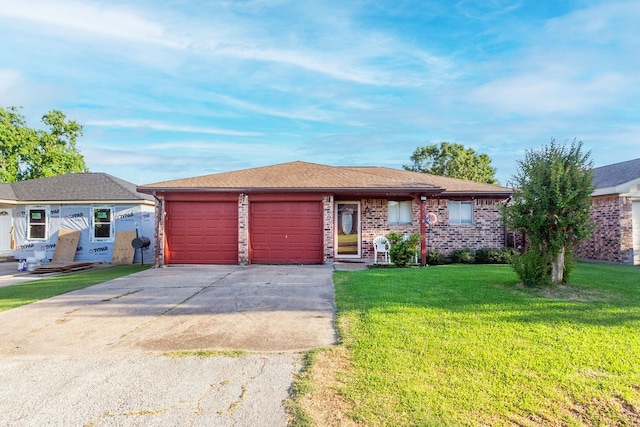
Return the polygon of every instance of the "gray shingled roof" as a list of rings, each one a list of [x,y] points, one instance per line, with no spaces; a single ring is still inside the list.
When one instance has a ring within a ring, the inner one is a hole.
[[[640,158],[636,159],[614,164],[604,166],[593,169],[594,175],[593,183],[596,189],[615,187],[615,186],[635,180],[640,178]]]
[[[508,195],[512,193],[510,188],[420,173],[381,167],[337,167],[299,161],[287,163],[162,182],[140,186],[138,190],[146,192],[159,191],[268,191],[272,192],[293,191],[330,191],[347,193],[352,192],[412,192],[437,194],[443,192],[463,194],[485,194]]]
[[[0,194],[5,194],[7,185],[11,187],[14,194],[14,201],[37,202],[58,201],[62,202],[85,201],[154,201],[153,196],[137,192],[135,184],[114,177],[105,173],[75,173],[11,183],[3,185],[4,189],[0,187]]]
[[[0,183],[0,200],[16,200],[16,197],[11,185],[12,184]]]

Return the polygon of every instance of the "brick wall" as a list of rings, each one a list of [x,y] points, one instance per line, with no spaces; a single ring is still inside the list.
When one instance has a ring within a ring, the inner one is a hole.
[[[246,265],[249,261],[249,237],[248,228],[249,206],[249,199],[247,194],[241,193],[240,192],[238,200],[238,261],[240,265]]]
[[[333,262],[334,256],[334,235],[333,231],[334,217],[334,197],[331,195],[327,195],[323,197],[323,240],[324,262],[329,264]]]
[[[155,207],[155,224],[154,237],[155,241],[154,254],[154,267],[157,268],[164,265],[164,250],[165,246],[164,235],[165,220],[164,209],[165,201],[163,195],[158,195]]]
[[[434,212],[438,218],[437,224],[427,227],[427,250],[437,250],[447,256],[455,249],[468,247],[474,250],[482,248],[503,248],[505,244],[505,232],[500,220],[499,205],[505,201],[501,199],[473,199],[473,225],[457,225],[449,224],[448,199],[430,199],[426,201],[426,213]],[[379,235],[385,235],[392,231],[409,234],[420,232],[420,209],[419,202],[412,201],[412,225],[387,225],[387,199],[362,199],[361,204],[362,244],[362,258],[367,259],[373,259],[373,239]]]
[[[587,259],[629,264],[633,264],[632,217],[632,203],[630,198],[613,196],[592,197],[590,216],[595,225],[593,232],[590,238],[581,244],[576,252],[578,256]]]

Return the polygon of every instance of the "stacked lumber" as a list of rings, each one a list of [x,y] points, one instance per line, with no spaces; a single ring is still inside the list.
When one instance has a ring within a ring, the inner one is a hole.
[[[52,260],[50,264],[35,267],[31,273],[38,274],[61,272],[71,272],[92,268],[95,262],[75,262],[74,260],[80,238],[81,231],[77,230],[60,229],[56,246]]]

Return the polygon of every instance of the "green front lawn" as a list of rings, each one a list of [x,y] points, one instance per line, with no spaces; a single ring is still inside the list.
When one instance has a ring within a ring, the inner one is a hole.
[[[351,367],[340,375],[339,393],[353,406],[349,416],[363,425],[576,425],[640,425],[640,268],[590,264],[578,264],[572,276],[572,284],[554,289],[532,290],[518,285],[518,279],[508,265],[452,265],[422,268],[335,272],[338,327]]]
[[[92,270],[63,274],[61,275],[3,287],[0,287],[0,311],[6,310],[35,302],[47,298],[90,286],[141,271],[150,267],[150,265],[143,265],[135,264],[133,265],[123,265],[97,268]]]

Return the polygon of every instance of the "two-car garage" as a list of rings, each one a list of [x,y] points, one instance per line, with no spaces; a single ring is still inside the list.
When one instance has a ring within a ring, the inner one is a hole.
[[[164,259],[167,264],[238,264],[241,258],[242,244],[239,231],[244,225],[239,222],[243,209],[248,209],[248,240],[246,249],[249,263],[319,264],[323,262],[323,216],[322,199],[317,196],[302,198],[293,196],[285,199],[281,197],[275,201],[273,197],[249,196],[248,207],[238,202],[239,194],[219,195],[188,195],[183,193],[175,196],[167,195],[164,208],[165,216],[164,230],[165,238]]]

